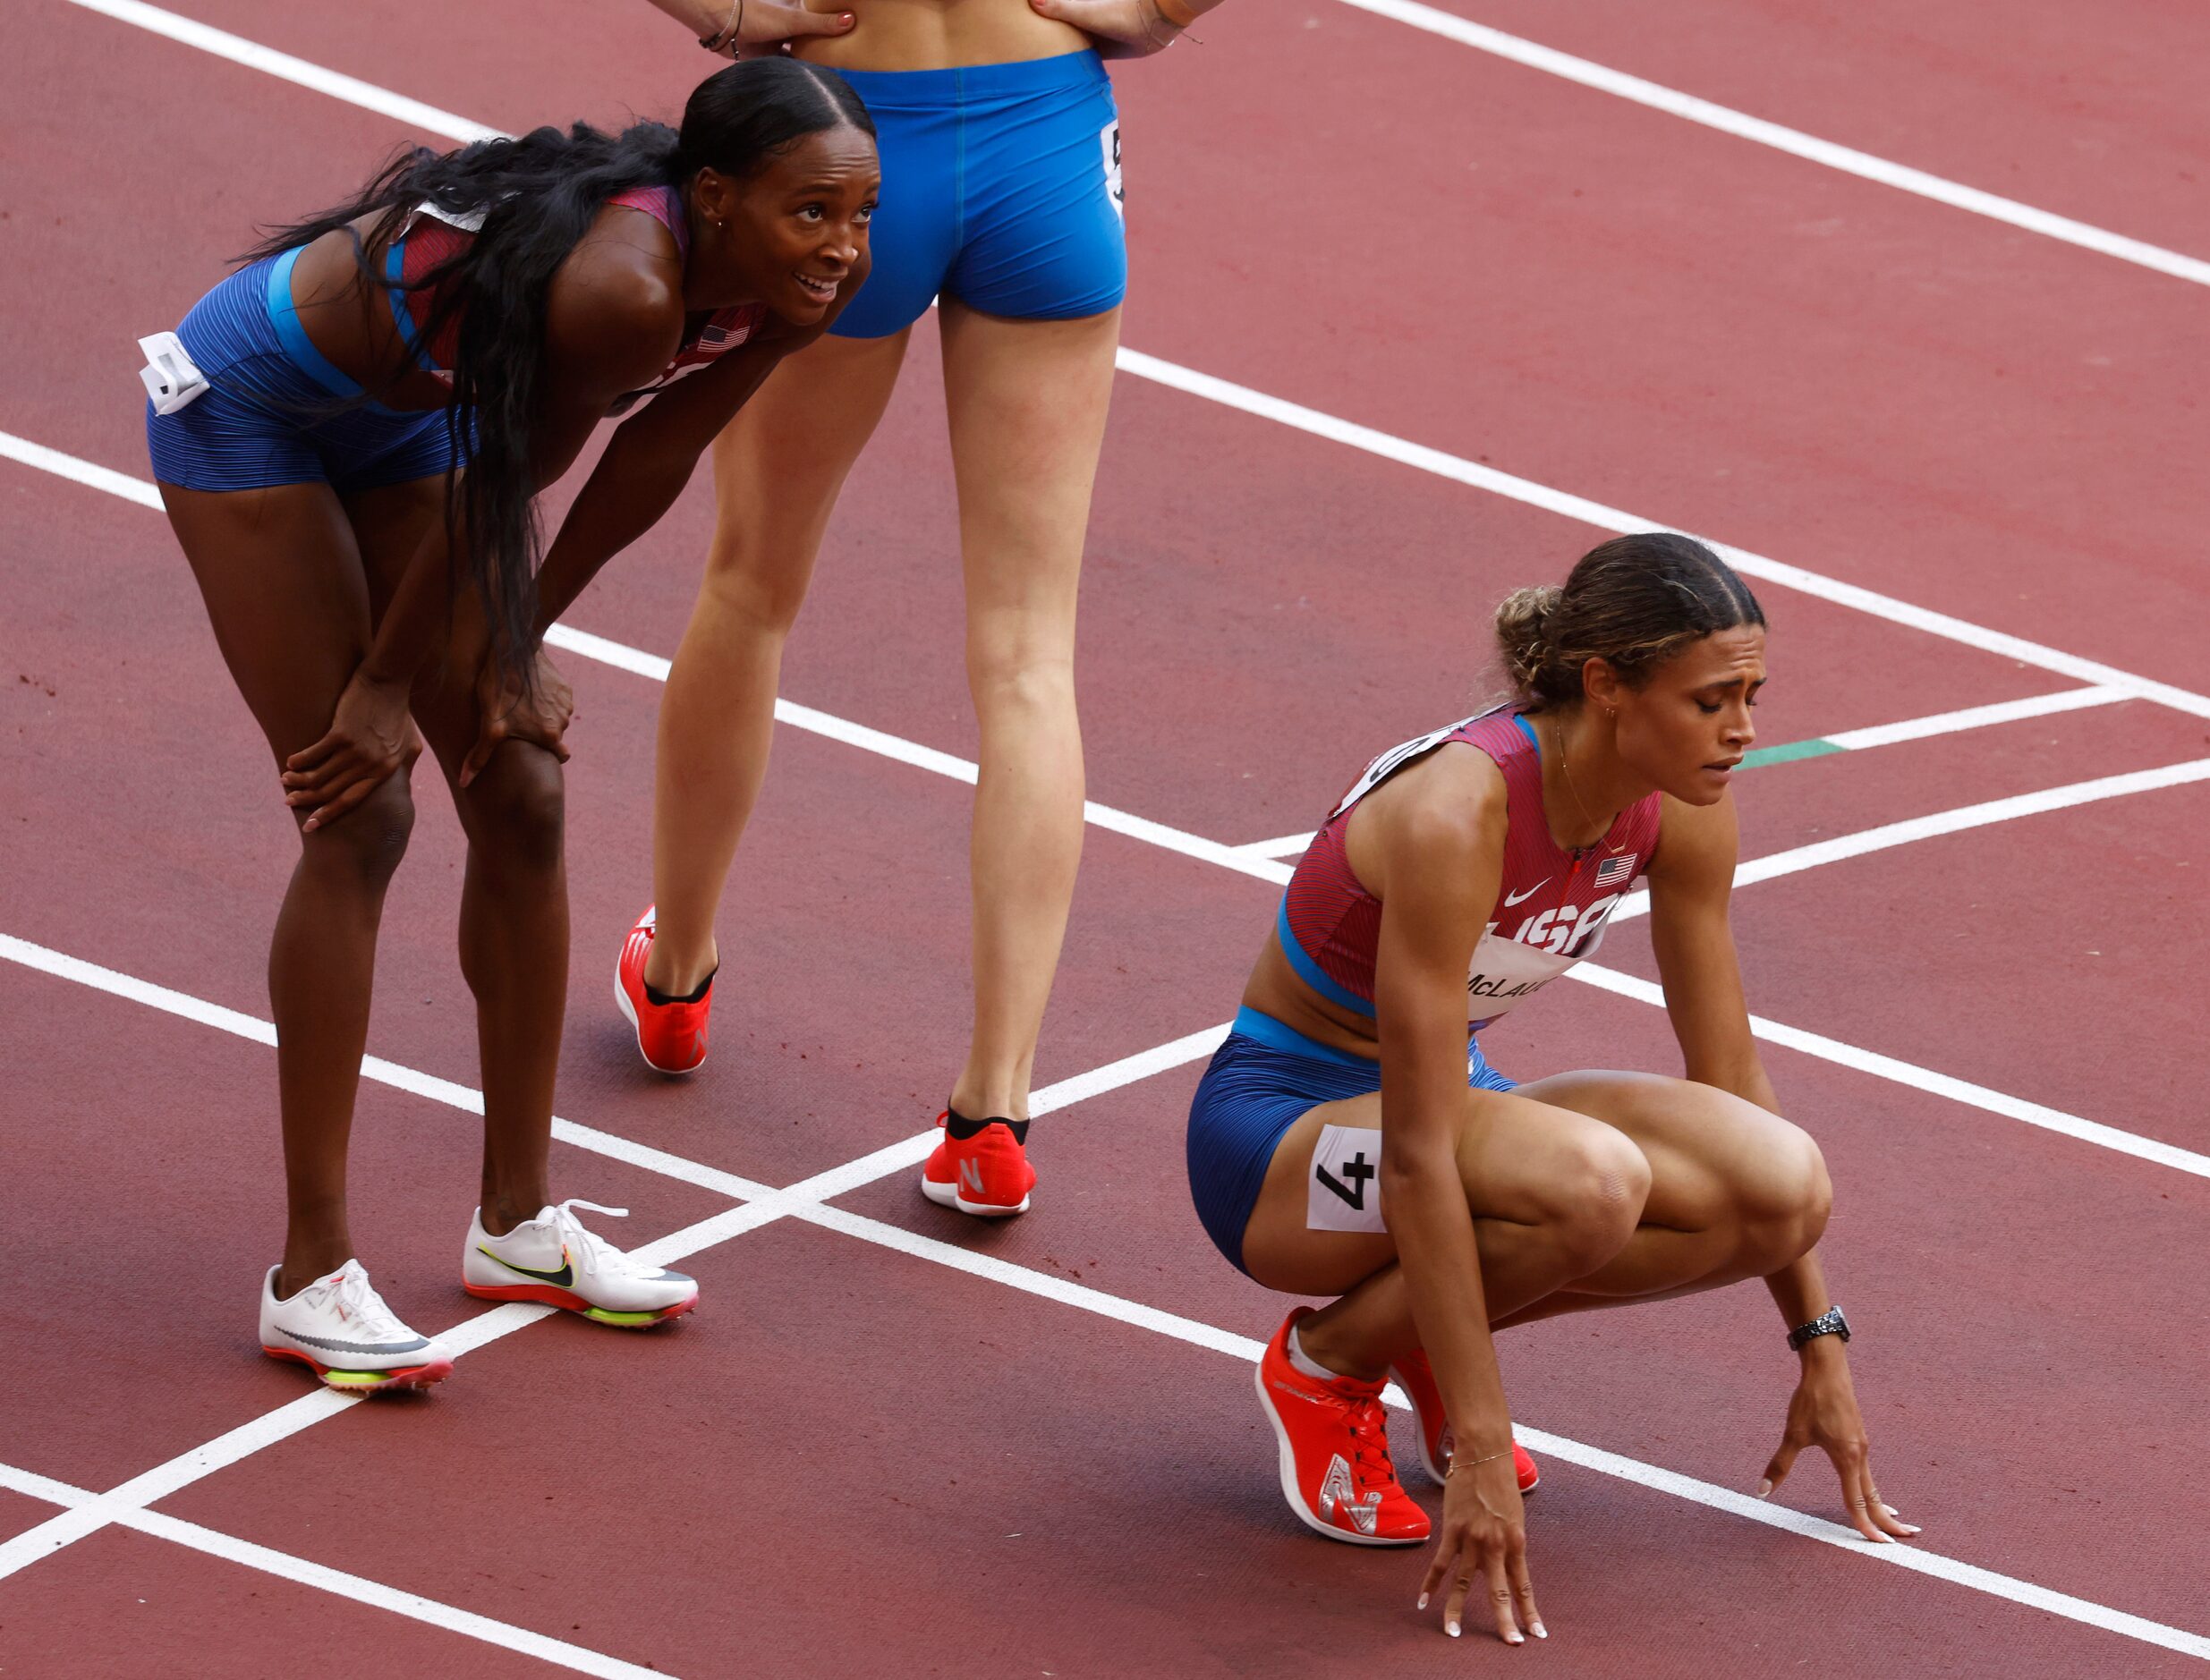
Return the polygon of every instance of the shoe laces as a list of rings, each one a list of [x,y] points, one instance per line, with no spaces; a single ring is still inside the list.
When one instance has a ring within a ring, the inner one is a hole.
[[[1354,1480],[1361,1491],[1376,1489],[1386,1492],[1398,1485],[1386,1436],[1385,1413],[1377,1394],[1345,1398],[1346,1424],[1355,1440]]]
[[[654,1277],[659,1268],[642,1263],[588,1229],[580,1221],[576,1210],[582,1209],[618,1218],[627,1218],[629,1210],[573,1197],[553,1208],[553,1226],[565,1250],[586,1273],[633,1277]]]
[[[318,1310],[332,1308],[341,1319],[359,1327],[367,1336],[395,1338],[414,1334],[395,1315],[370,1282],[364,1268],[353,1263],[330,1277],[308,1285],[317,1296],[311,1304]]]

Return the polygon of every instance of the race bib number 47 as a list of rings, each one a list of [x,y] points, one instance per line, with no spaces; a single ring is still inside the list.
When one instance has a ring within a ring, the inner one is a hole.
[[[1313,1230],[1380,1233],[1387,1230],[1381,1215],[1379,1175],[1381,1134],[1379,1130],[1326,1124],[1313,1151],[1309,1169],[1307,1227]]]

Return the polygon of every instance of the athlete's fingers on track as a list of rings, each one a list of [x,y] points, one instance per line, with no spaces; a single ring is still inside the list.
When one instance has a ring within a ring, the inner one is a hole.
[[[1863,1474],[1863,1484],[1869,1501],[1868,1509],[1876,1523],[1887,1533],[1900,1538],[1911,1538],[1922,1532],[1919,1526],[1903,1522],[1898,1510],[1886,1503],[1877,1489],[1869,1468],[1868,1452]]]
[[[1426,1608],[1433,1593],[1441,1584],[1458,1548],[1451,1544],[1454,1538],[1462,1540],[1462,1535],[1445,1525],[1437,1534],[1435,1548],[1423,1579],[1417,1607],[1421,1610]]]
[[[1782,1442],[1769,1462],[1757,1491],[1759,1498],[1769,1497],[1787,1478],[1798,1455],[1806,1442],[1797,1439],[1792,1435],[1784,1435]]]
[[[1537,1608],[1524,1546],[1509,1558],[1509,1573],[1520,1623],[1538,1639],[1547,1639],[1547,1632]]]
[[[1514,1607],[1515,1589],[1510,1580],[1505,1554],[1500,1549],[1491,1552],[1486,1561],[1489,1587],[1499,1636],[1505,1643],[1517,1645],[1526,1642],[1518,1626]]]
[[[1829,1448],[1840,1475],[1849,1521],[1863,1537],[1876,1543],[1891,1543],[1891,1536],[1875,1523],[1874,1513],[1879,1503],[1872,1492],[1866,1449],[1862,1443],[1841,1443]]]

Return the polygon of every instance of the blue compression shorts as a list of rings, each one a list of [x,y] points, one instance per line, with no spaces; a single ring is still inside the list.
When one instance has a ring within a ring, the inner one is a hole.
[[[1241,1270],[1244,1234],[1282,1137],[1309,1110],[1321,1104],[1376,1092],[1381,1087],[1380,1064],[1316,1042],[1267,1014],[1245,1006],[1202,1079],[1193,1099],[1186,1138],[1187,1170],[1195,1209],[1209,1235],[1223,1255]],[[1468,1039],[1468,1087],[1509,1092],[1516,1082],[1489,1066],[1475,1042]]]
[[[1078,318],[1111,310],[1126,294],[1126,261],[1121,215],[1118,123],[1110,83],[1096,53],[1086,51],[1035,60],[939,70],[900,72],[842,71],[876,122],[884,188],[871,227],[871,273],[830,331],[856,339],[886,336],[912,325],[939,293],[990,315],[1016,318]]]
[[[455,461],[444,410],[399,412],[364,398],[361,386],[319,354],[296,319],[290,283],[298,250],[254,262],[231,275],[200,299],[176,330],[186,352],[209,381],[207,392],[182,410],[162,416],[147,404],[148,443],[156,479],[192,490],[222,492],[321,480],[342,495],[448,473]]]

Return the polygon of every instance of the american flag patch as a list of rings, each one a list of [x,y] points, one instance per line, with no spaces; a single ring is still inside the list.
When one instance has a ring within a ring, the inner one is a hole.
[[[1637,853],[1628,853],[1619,856],[1604,860],[1599,865],[1594,876],[1594,885],[1599,887],[1625,884],[1632,880],[1637,858]]]

